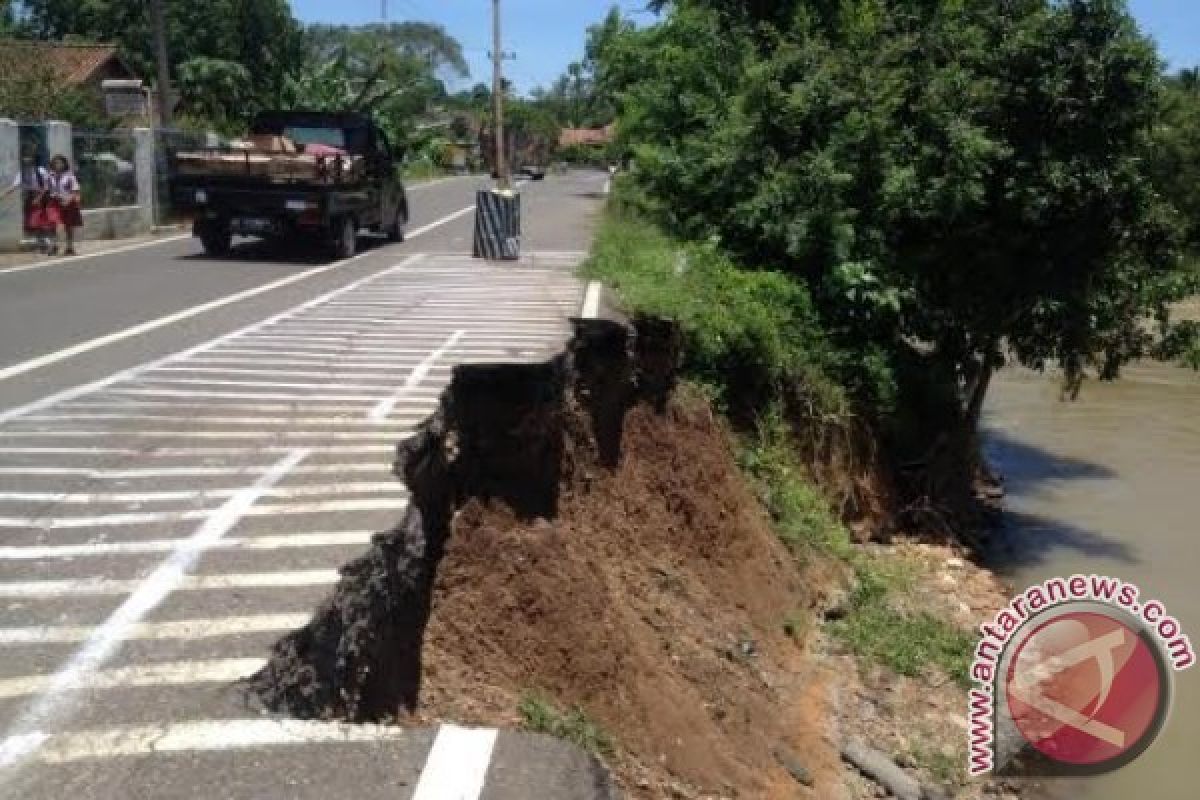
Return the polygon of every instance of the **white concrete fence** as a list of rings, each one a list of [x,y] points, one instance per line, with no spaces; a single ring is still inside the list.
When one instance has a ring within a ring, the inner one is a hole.
[[[151,232],[155,223],[155,140],[153,132],[147,128],[135,128],[130,133],[133,142],[136,189],[136,204],[115,208],[84,208],[84,237],[91,239],[122,238]],[[22,192],[15,192],[0,200],[0,252],[17,252],[30,243],[25,242]],[[21,169],[20,126],[12,120],[0,119],[0,180],[5,190]],[[48,121],[40,124],[44,131],[47,155],[63,154],[75,165],[72,127],[66,122]]]

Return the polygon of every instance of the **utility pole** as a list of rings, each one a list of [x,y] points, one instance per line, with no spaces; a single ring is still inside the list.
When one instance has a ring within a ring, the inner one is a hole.
[[[158,84],[157,88],[160,126],[167,129],[171,123],[170,92],[170,76],[165,19],[163,7],[164,0],[150,0],[150,6],[157,62]]]
[[[493,59],[494,67],[493,90],[493,110],[496,154],[495,163],[499,188],[508,189],[512,186],[508,170],[506,146],[504,133],[503,76],[503,66],[504,53],[502,46],[500,0],[493,0]]]

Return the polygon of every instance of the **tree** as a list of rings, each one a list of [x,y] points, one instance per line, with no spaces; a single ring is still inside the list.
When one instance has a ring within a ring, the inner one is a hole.
[[[384,25],[377,24],[354,27],[347,26],[315,25],[309,27],[306,33],[311,51],[318,57],[331,57],[344,48],[353,51],[391,50],[400,56],[418,61],[426,65],[435,74],[445,73],[457,78],[468,77],[469,71],[460,43],[441,26],[424,22],[411,21]]]
[[[1168,83],[1163,102],[1161,118],[1149,141],[1145,158],[1151,166],[1152,174],[1159,189],[1181,214],[1187,235],[1187,242],[1195,258],[1200,250],[1200,70],[1191,69],[1183,71]]]
[[[601,23],[588,29],[584,60],[570,64],[564,73],[547,88],[535,89],[532,100],[563,127],[601,127],[612,122],[616,114],[613,98],[602,80],[600,55],[611,41],[621,34],[632,30],[631,24],[623,18],[619,10],[614,8]]]
[[[253,78],[253,105],[264,105],[281,90],[285,77],[304,59],[300,27],[292,16],[287,0],[212,0],[202,3],[166,3],[168,46],[173,55],[173,78],[179,78],[181,65],[194,58],[217,59],[242,65]],[[117,44],[124,59],[145,80],[154,75],[153,41],[147,3],[142,0],[16,0],[15,6],[20,12],[19,32],[29,37],[47,40],[73,39]]]
[[[895,365],[916,341],[960,388],[958,426],[972,441],[992,374],[1008,354],[1032,368],[1058,361],[1074,385],[1090,365],[1104,378],[1116,378],[1122,364],[1153,351],[1149,318],[1168,331],[1170,303],[1190,289],[1180,270],[1173,212],[1155,191],[1141,154],[1157,117],[1162,86],[1156,52],[1119,0],[850,0],[814,2],[675,0],[661,23],[642,30],[623,29],[598,48],[602,82],[617,98],[622,138],[634,149],[638,178],[667,224],[688,237],[715,237],[744,263],[786,269],[809,286],[827,326],[848,351],[847,375],[869,399],[881,390],[880,362]]]
[[[178,87],[183,98],[185,112],[194,117],[202,119],[217,127],[230,132],[236,131],[248,107],[253,105],[253,79],[249,69],[237,62],[197,56],[179,65]]]

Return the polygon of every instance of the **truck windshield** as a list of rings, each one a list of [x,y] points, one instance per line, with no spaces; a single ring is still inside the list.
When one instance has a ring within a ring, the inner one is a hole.
[[[343,129],[330,127],[316,127],[286,126],[283,132],[284,136],[302,147],[309,144],[319,144],[346,150],[346,137]]]

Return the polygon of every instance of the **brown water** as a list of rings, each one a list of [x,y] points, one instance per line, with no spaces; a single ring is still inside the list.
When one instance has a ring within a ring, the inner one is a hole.
[[[1079,401],[1065,404],[1058,399],[1059,384],[1051,377],[1013,371],[1001,375],[990,397],[986,420],[988,456],[1006,481],[1008,514],[994,563],[1019,588],[1056,575],[1097,572],[1139,584],[1144,598],[1158,597],[1200,648],[1200,376],[1191,371],[1162,365],[1140,365],[1130,369],[1121,383],[1085,385]],[[1109,776],[1083,779],[1058,787],[1053,796],[1091,800],[1196,800],[1200,795],[1195,775],[1200,768],[1200,666],[1175,676],[1175,703],[1166,727],[1150,750],[1132,764]]]

